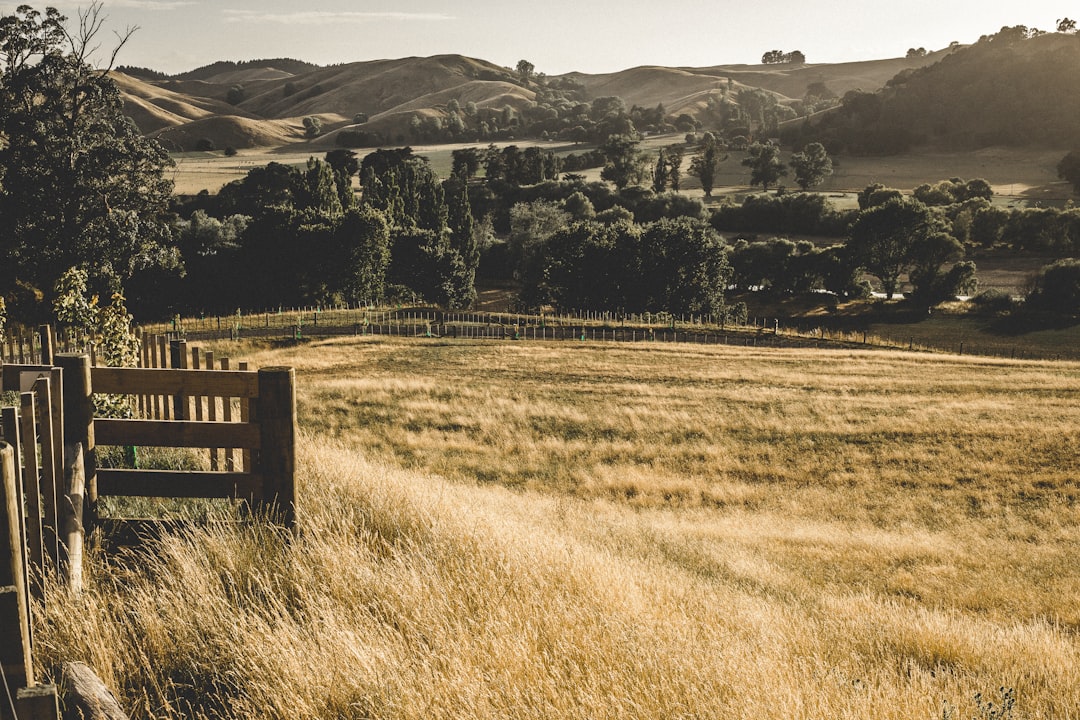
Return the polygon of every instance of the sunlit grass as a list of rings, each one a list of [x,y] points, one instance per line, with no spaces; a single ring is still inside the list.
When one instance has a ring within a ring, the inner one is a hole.
[[[48,660],[86,659],[141,717],[442,718],[934,718],[948,702],[959,719],[977,715],[973,695],[1014,686],[1020,718],[1074,718],[1080,705],[1080,574],[1076,573],[1080,366],[905,354],[559,343],[480,343],[349,338],[280,350],[233,348],[255,365],[296,365],[302,418],[300,534],[291,540],[267,526],[215,526],[165,541],[148,553],[95,562],[85,598],[48,605],[37,636]]]

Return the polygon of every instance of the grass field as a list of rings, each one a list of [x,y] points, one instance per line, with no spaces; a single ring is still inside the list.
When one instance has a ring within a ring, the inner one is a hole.
[[[835,173],[817,190],[832,195],[831,200],[839,209],[857,207],[856,193],[875,181],[903,190],[953,177],[986,179],[994,188],[998,203],[1005,206],[1038,202],[1048,205],[1060,205],[1072,195],[1069,183],[1057,179],[1056,164],[1068,150],[1043,150],[991,148],[969,153],[918,152],[894,157],[843,157],[836,159]],[[243,177],[251,169],[272,162],[303,165],[309,157],[323,157],[328,149],[314,146],[242,150],[232,158],[216,152],[174,154],[176,165],[173,174],[177,194],[196,194],[204,188],[215,194],[224,184]],[[749,192],[749,170],[739,164],[744,153],[733,151],[719,167],[713,196],[717,200],[727,197],[737,201]],[[444,178],[450,175],[452,150],[463,147],[487,147],[486,143],[429,146],[413,146],[417,153],[428,157],[434,169]],[[500,146],[513,144],[523,147],[536,145],[560,154],[585,152],[589,147],[557,142],[522,140],[496,143]],[[683,142],[683,135],[664,135],[646,139],[641,145],[644,150],[654,153],[662,146]],[[703,197],[698,181],[687,174],[688,158],[684,162],[683,190],[692,196]],[[599,168],[582,173],[590,180],[599,180]],[[785,184],[795,187],[789,177]],[[369,151],[357,150],[361,157]]]
[[[212,528],[167,541],[150,554],[96,563],[85,597],[49,606],[36,635],[49,658],[90,661],[138,717],[406,718],[997,718],[974,698],[1001,704],[1000,688],[1015,688],[1015,718],[1075,718],[1080,712],[1080,487],[1080,364],[983,360],[918,354],[550,343],[485,343],[349,338],[271,350],[248,345],[217,349],[256,365],[289,364],[298,369],[302,430],[300,535],[289,542],[268,528]]]

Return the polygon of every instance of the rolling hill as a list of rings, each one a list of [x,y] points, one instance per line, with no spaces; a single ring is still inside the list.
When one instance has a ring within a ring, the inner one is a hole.
[[[684,114],[710,123],[709,111],[720,100],[732,106],[741,90],[761,89],[777,103],[798,109],[811,85],[839,98],[853,91],[875,98],[854,109],[846,107],[789,122],[784,139],[793,144],[820,138],[835,152],[896,152],[927,143],[965,149],[1001,145],[1065,146],[1080,143],[1080,43],[1074,35],[1053,34],[1027,39],[985,39],[970,47],[957,46],[919,57],[836,64],[723,65],[702,68],[638,67],[607,74],[572,73],[548,78],[543,84],[522,81],[512,70],[481,60],[455,55],[390,59],[321,67],[293,60],[221,62],[164,80],[148,70],[142,78],[116,74],[130,115],[144,132],[162,138],[172,150],[193,150],[200,144],[241,149],[307,142],[301,120],[313,115],[323,122],[323,135],[313,144],[333,147],[340,133],[348,130],[368,143],[444,142],[437,132],[424,134],[420,127],[437,129],[469,110],[461,140],[486,138],[479,128],[487,124],[504,135],[540,134],[540,128],[563,128],[581,105],[600,97],[619,96],[627,108],[663,106],[667,123]],[[527,134],[505,117],[527,118],[531,127]]]

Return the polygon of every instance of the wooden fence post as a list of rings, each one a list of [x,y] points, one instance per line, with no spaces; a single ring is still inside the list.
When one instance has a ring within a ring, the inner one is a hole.
[[[92,527],[96,520],[96,506],[98,497],[96,463],[96,452],[90,359],[86,354],[57,354],[56,363],[63,371],[64,393],[64,446],[65,468],[72,467],[72,459],[76,453],[76,444],[81,443],[85,477],[85,486],[83,527]],[[71,487],[71,478],[66,478],[65,487]]]
[[[259,453],[259,468],[263,476],[263,501],[271,506],[279,514],[284,525],[290,529],[294,527],[296,515],[295,478],[295,451],[297,435],[296,420],[295,372],[292,367],[269,367],[258,370],[259,397],[257,403],[257,413],[261,437],[261,447]]]
[[[19,689],[33,684],[33,670],[30,637],[29,610],[26,588],[23,543],[20,531],[20,520],[22,512],[22,499],[19,492],[14,457],[14,449],[6,443],[0,443],[0,665],[8,685],[7,689],[13,698]]]
[[[39,327],[40,361],[42,365],[48,366],[52,365],[55,351],[53,331],[51,325],[46,324]]]

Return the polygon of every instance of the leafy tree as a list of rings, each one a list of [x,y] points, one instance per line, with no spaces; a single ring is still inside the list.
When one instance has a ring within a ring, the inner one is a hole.
[[[937,237],[942,231],[941,221],[923,204],[915,200],[904,198],[895,198],[863,211],[851,228],[848,245],[857,264],[879,279],[888,299],[893,298],[899,283],[899,276],[916,262],[916,249],[929,253],[928,248],[937,249]],[[922,259],[923,264],[930,265],[928,260]]]
[[[964,253],[962,244],[949,234],[942,232],[932,232],[920,236],[912,245],[910,254],[911,264],[909,278],[913,287],[912,299],[928,308],[957,294],[956,283],[957,278],[950,278],[940,270],[944,264],[962,258]]]
[[[226,95],[226,99],[229,104],[234,105],[238,105],[246,99],[246,90],[242,85],[238,84],[230,87]]]
[[[748,157],[742,161],[742,165],[751,168],[750,186],[761,184],[764,190],[768,190],[769,186],[778,181],[782,177],[787,175],[787,171],[780,159],[780,149],[771,143],[755,143],[748,148]]]
[[[524,59],[518,61],[516,68],[517,74],[523,85],[528,86],[530,83],[536,67],[530,62]]]
[[[888,201],[894,199],[899,199],[903,197],[902,193],[896,189],[888,188],[882,184],[878,183],[874,183],[861,190],[857,197],[860,210],[865,210],[883,204]]]
[[[329,151],[324,158],[327,164],[332,168],[339,197],[342,208],[346,210],[356,204],[356,196],[352,187],[352,176],[359,174],[360,162],[356,153],[351,150],[342,148]]]
[[[1077,22],[1069,18],[1058,19],[1056,27],[1057,32],[1062,33],[1071,34],[1077,32]]]
[[[780,50],[771,50],[764,53],[761,60],[762,64],[780,64],[784,62],[784,53]]]
[[[322,122],[318,117],[312,116],[303,117],[302,124],[303,124],[305,137],[310,138],[315,138],[322,134]]]
[[[467,180],[473,178],[477,173],[481,164],[480,152],[475,148],[463,148],[452,151],[452,165],[451,172],[452,176],[458,177]]]
[[[668,162],[668,179],[672,190],[676,192],[680,191],[681,181],[681,169],[684,153],[682,146],[676,144],[667,147],[666,151]]]
[[[1080,193],[1080,151],[1074,150],[1065,155],[1059,162],[1057,166],[1057,174],[1060,179],[1067,180],[1073,187],[1074,193]]]
[[[310,157],[307,163],[307,171],[304,177],[304,191],[301,201],[303,207],[310,208],[333,217],[342,214],[343,208],[337,185],[333,168],[329,163]]]
[[[710,197],[714,186],[715,175],[719,164],[724,158],[720,158],[720,151],[715,138],[712,133],[706,132],[702,138],[699,154],[692,158],[688,173],[698,178],[706,197]]]
[[[1063,315],[1080,315],[1080,259],[1064,259],[1042,268],[1033,280],[1031,290],[1026,297],[1026,306],[1032,309]]]
[[[613,135],[608,137],[601,149],[605,156],[606,162],[601,174],[601,178],[611,182],[620,189],[632,184],[641,184],[647,175],[646,159],[638,148],[639,140],[628,135]]]
[[[384,216],[370,207],[353,207],[341,219],[335,230],[335,247],[340,248],[342,254],[340,290],[346,300],[352,302],[363,302],[383,297],[387,269],[390,261],[389,230]]]
[[[809,143],[801,152],[793,154],[790,164],[794,172],[796,182],[803,191],[822,183],[833,171],[832,160],[828,155],[824,146],[819,143]]]
[[[926,49],[922,47],[917,48],[909,48],[906,54],[906,58],[911,59],[924,57],[928,54]]]
[[[805,54],[798,50],[795,50],[788,53],[783,56],[783,62],[789,64],[806,64],[806,59]]]
[[[64,17],[51,7],[43,14],[24,5],[0,20],[0,174],[3,183],[0,189],[0,288],[14,288],[18,282],[48,293],[64,270],[76,266],[88,269],[91,284],[114,287],[139,272],[164,263],[167,228],[164,217],[173,187],[164,172],[173,163],[158,142],[146,139],[125,115],[121,95],[108,74],[117,53],[131,34],[122,35],[106,69],[93,69],[87,62],[102,28],[101,5],[94,2],[79,18],[78,31],[69,34]],[[24,313],[23,320],[45,319],[43,307]]]
[[[654,192],[659,193],[663,192],[669,181],[669,166],[666,151],[662,148],[658,154],[657,160],[654,167],[653,176],[652,188]]]

